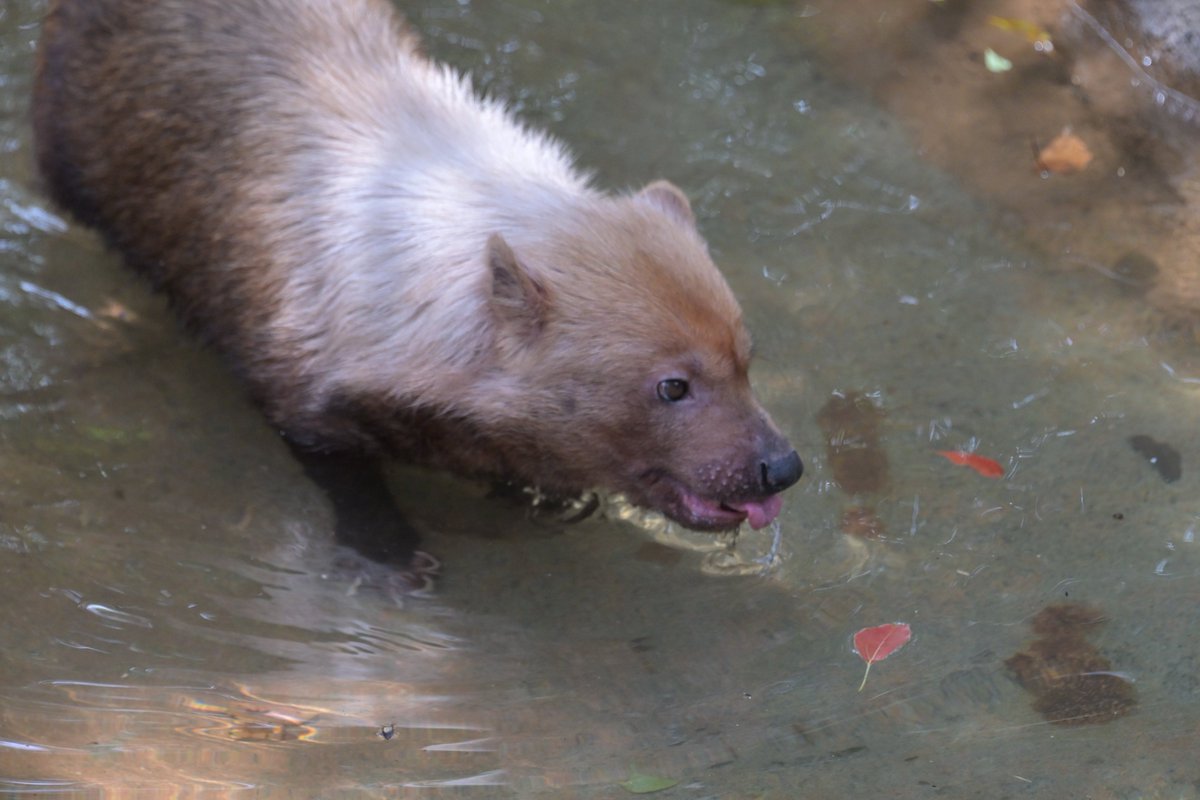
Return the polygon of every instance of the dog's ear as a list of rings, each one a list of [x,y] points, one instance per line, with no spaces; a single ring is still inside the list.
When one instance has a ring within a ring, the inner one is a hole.
[[[503,237],[499,234],[492,234],[487,243],[486,256],[491,282],[489,304],[496,319],[517,332],[518,336],[525,342],[537,337],[546,323],[550,306],[549,293],[545,286],[532,277]]]
[[[651,205],[663,212],[676,221],[690,228],[695,228],[695,218],[689,202],[683,191],[667,180],[658,180],[647,185],[635,195],[636,199]]]

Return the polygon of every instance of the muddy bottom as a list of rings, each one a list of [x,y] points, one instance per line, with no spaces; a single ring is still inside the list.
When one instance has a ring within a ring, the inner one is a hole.
[[[1200,134],[1200,73],[1189,34],[1172,32],[1171,25],[1193,25],[1198,15],[1194,4],[1104,0],[1081,4],[1071,0],[1001,0],[984,4],[948,1],[883,4],[860,0],[845,3],[808,4],[809,15],[793,23],[796,37],[815,48],[839,78],[864,89],[906,127],[921,158],[951,172],[973,196],[984,198],[999,211],[998,232],[1044,257],[1049,267],[1090,270],[1110,280],[1112,290],[1145,297],[1152,312],[1144,324],[1163,343],[1184,342],[1187,358],[1193,359],[1200,322],[1200,177],[1196,143]],[[1085,161],[1065,164],[1038,158],[1064,131],[1086,149]]]

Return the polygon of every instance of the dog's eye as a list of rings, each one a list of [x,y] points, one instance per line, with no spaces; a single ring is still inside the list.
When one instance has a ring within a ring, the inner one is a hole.
[[[666,379],[658,383],[657,388],[657,393],[660,399],[669,402],[677,402],[683,399],[687,396],[689,389],[688,381],[681,379]]]

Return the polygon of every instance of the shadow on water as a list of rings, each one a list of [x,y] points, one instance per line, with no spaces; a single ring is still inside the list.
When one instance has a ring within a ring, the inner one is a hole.
[[[1112,242],[1111,213],[1057,221],[1014,216],[1012,197],[1044,189],[1068,206],[1080,202],[1066,181],[1010,175],[1011,198],[982,190],[988,181],[931,151],[911,108],[938,108],[947,131],[988,104],[952,93],[980,76],[880,89],[850,67],[904,62],[894,32],[875,40],[879,4],[762,4],[434,3],[413,18],[436,55],[476,72],[479,82],[570,142],[604,185],[635,185],[664,174],[686,188],[757,336],[757,389],[806,459],[808,475],[787,497],[778,563],[756,566],[770,532],[746,533],[731,547],[670,529],[609,504],[600,517],[570,526],[536,518],[474,486],[397,465],[392,483],[447,570],[434,596],[398,602],[329,542],[330,512],[220,364],[178,332],[167,311],[84,231],[59,218],[41,199],[31,175],[25,105],[39,4],[22,1],[0,10],[0,682],[0,794],[614,797],[633,772],[677,781],[662,797],[1196,797],[1197,653],[1189,610],[1199,597],[1197,542],[1200,372],[1187,326],[1163,324],[1164,310],[1099,269],[1078,269],[1063,241]],[[893,620],[911,624],[913,641],[873,669],[863,691],[853,632]],[[1002,465],[1000,478],[954,465],[937,451],[970,451]],[[933,33],[970,51],[971,13],[961,11]],[[1153,223],[1135,250],[1174,265]],[[1139,198],[1166,178],[1128,171],[1121,180]],[[1179,219],[1180,207],[1148,204],[1135,217]],[[1043,224],[1064,234],[1049,245],[1023,237]],[[930,14],[926,1],[888,7]],[[1130,250],[1118,241],[1103,264]]]

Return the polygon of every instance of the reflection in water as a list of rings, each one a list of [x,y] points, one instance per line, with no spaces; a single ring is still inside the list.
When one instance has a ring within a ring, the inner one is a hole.
[[[6,743],[8,748],[39,757],[53,756],[59,775],[79,775],[79,785],[146,788],[205,784],[214,790],[290,784],[296,763],[303,763],[305,774],[326,792],[363,787],[385,777],[389,783],[408,778],[462,780],[465,768],[495,766],[494,748],[477,728],[433,721],[431,713],[439,698],[416,696],[409,685],[392,683],[356,684],[334,681],[313,685],[302,679],[281,683],[277,690],[289,699],[281,700],[250,686],[233,686],[223,690],[200,684],[148,685],[51,682],[4,717],[8,731],[32,730],[66,744],[49,747],[28,741]],[[395,734],[387,742],[377,735],[381,725],[344,710],[347,699],[357,702],[369,697],[387,701],[389,712],[405,719],[391,724]],[[36,773],[36,762],[14,757],[6,760],[8,774]],[[366,754],[385,755],[390,774],[377,773]],[[356,774],[344,768],[358,761],[365,762]],[[436,754],[446,752],[460,754],[450,758]],[[306,695],[320,701],[305,704]]]
[[[759,352],[753,376],[762,399],[811,464],[811,477],[789,492],[779,524],[778,564],[764,570],[775,543],[772,531],[694,537],[612,501],[578,524],[527,516],[470,484],[399,467],[392,474],[395,493],[447,569],[433,598],[395,600],[384,577],[330,544],[330,512],[222,366],[178,331],[165,309],[89,236],[47,210],[31,179],[25,99],[40,0],[18,0],[0,10],[0,474],[0,793],[614,798],[634,772],[681,782],[663,797],[928,796],[1191,796],[1200,778],[1193,751],[1200,665],[1190,615],[1200,578],[1198,474],[1181,468],[1200,451],[1195,347],[1162,327],[1148,304],[1182,275],[1194,225],[1183,212],[1196,187],[1136,126],[1110,126],[1079,104],[1125,96],[1074,85],[1071,64],[1021,50],[1006,77],[991,75],[970,54],[1008,41],[985,17],[1021,9],[919,1],[575,3],[568,12],[542,0],[425,4],[412,18],[437,57],[473,70],[481,84],[569,141],[606,186],[639,185],[660,174],[684,186],[743,306]],[[908,619],[921,634],[858,694],[862,664],[849,647],[855,630],[889,619]],[[1070,122],[1097,156],[1082,174],[1043,179],[1032,169],[1029,128],[1043,140]],[[1086,694],[1052,719],[1076,716],[1096,686],[1109,725],[1054,725],[1025,689],[1055,691],[1086,671]],[[1024,638],[1030,615],[1066,602],[1117,610],[1106,623]],[[1002,477],[949,468],[936,452],[953,447],[1008,456]],[[1179,455],[1181,470],[1169,483],[1130,449],[1147,431]],[[879,68],[873,91],[894,117],[843,85]],[[846,387],[878,387],[887,417],[862,393],[824,401]],[[710,575],[732,556],[750,575]]]
[[[464,642],[429,624],[446,613],[427,603],[416,611],[355,599],[352,580],[323,576],[311,567],[334,562],[327,552],[302,554],[310,559],[230,565],[231,576],[251,591],[212,597],[204,613],[171,614],[169,602],[139,615],[111,604],[85,601],[77,591],[66,592],[84,617],[55,624],[68,635],[60,640],[73,651],[87,650],[97,666],[122,652],[121,663],[163,663],[160,667],[130,667],[112,680],[47,679],[3,691],[0,724],[10,742],[7,756],[0,756],[6,775],[45,775],[48,755],[54,758],[53,774],[90,786],[155,789],[173,785],[207,785],[212,791],[292,784],[300,763],[305,781],[328,793],[405,780],[457,781],[498,769],[487,716],[466,704],[457,652]],[[239,650],[270,655],[277,668],[238,676],[238,665],[249,665]],[[394,732],[386,741],[377,734],[386,723]],[[344,766],[365,760],[357,772]]]

